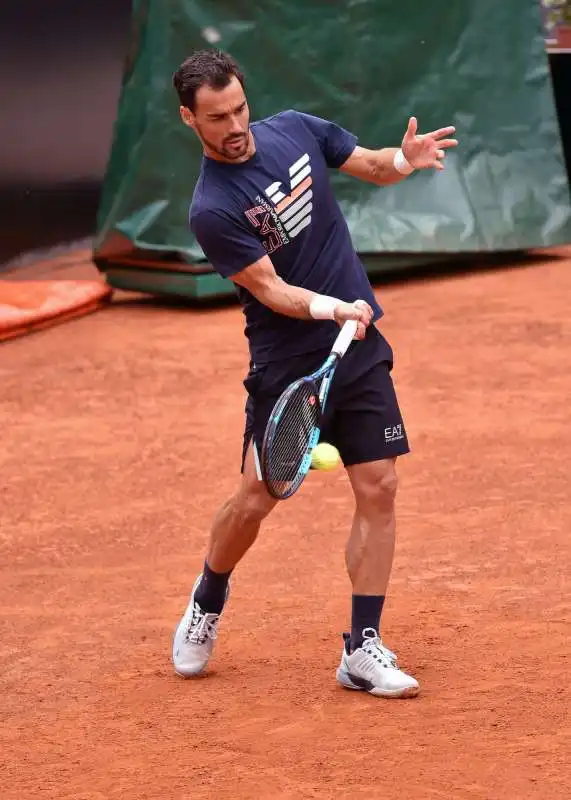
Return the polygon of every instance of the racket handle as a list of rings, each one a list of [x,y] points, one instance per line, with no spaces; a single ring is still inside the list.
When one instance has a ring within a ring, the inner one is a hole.
[[[358,323],[354,320],[347,320],[344,324],[332,347],[332,352],[342,358],[347,350],[356,333]]]

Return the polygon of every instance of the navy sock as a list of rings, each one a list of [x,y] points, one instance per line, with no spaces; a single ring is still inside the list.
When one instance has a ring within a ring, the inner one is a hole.
[[[224,607],[229,579],[232,571],[225,573],[218,573],[213,571],[205,561],[204,568],[201,581],[195,593],[194,598],[202,610],[208,613],[220,614]]]
[[[367,628],[373,628],[380,636],[380,619],[385,599],[385,596],[378,596],[358,595],[352,594],[352,608],[351,637],[347,642],[347,646],[352,651],[362,646],[363,642],[363,630]]]

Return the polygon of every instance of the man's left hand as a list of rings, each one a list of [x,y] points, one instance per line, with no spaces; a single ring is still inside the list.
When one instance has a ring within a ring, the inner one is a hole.
[[[458,146],[457,140],[449,137],[455,133],[455,126],[450,126],[422,135],[417,134],[418,123],[416,117],[411,117],[401,145],[402,153],[411,166],[417,169],[433,168],[439,170],[445,169],[443,163],[447,149]]]

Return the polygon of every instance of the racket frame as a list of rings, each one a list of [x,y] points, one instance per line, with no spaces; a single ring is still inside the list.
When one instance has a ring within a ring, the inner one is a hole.
[[[332,380],[339,362],[347,350],[356,333],[357,323],[353,321],[347,321],[338,335],[326,360],[318,370],[291,383],[278,398],[270,415],[264,434],[260,463],[262,478],[270,495],[276,499],[281,500],[289,498],[298,490],[310,469],[312,452],[318,442],[321,431],[321,424]],[[281,416],[290,397],[303,383],[310,383],[314,385],[318,406],[317,422],[314,427],[310,437],[297,475],[286,492],[277,494],[266,477],[266,467],[268,456]],[[317,383],[320,379],[322,383],[317,391]]]

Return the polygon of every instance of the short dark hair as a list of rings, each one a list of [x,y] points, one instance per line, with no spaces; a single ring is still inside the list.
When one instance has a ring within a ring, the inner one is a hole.
[[[244,76],[237,63],[231,55],[222,51],[213,49],[206,49],[195,52],[181,64],[173,76],[173,84],[178,94],[180,104],[194,111],[195,107],[196,92],[204,85],[219,90],[227,87],[234,75],[244,88]]]

